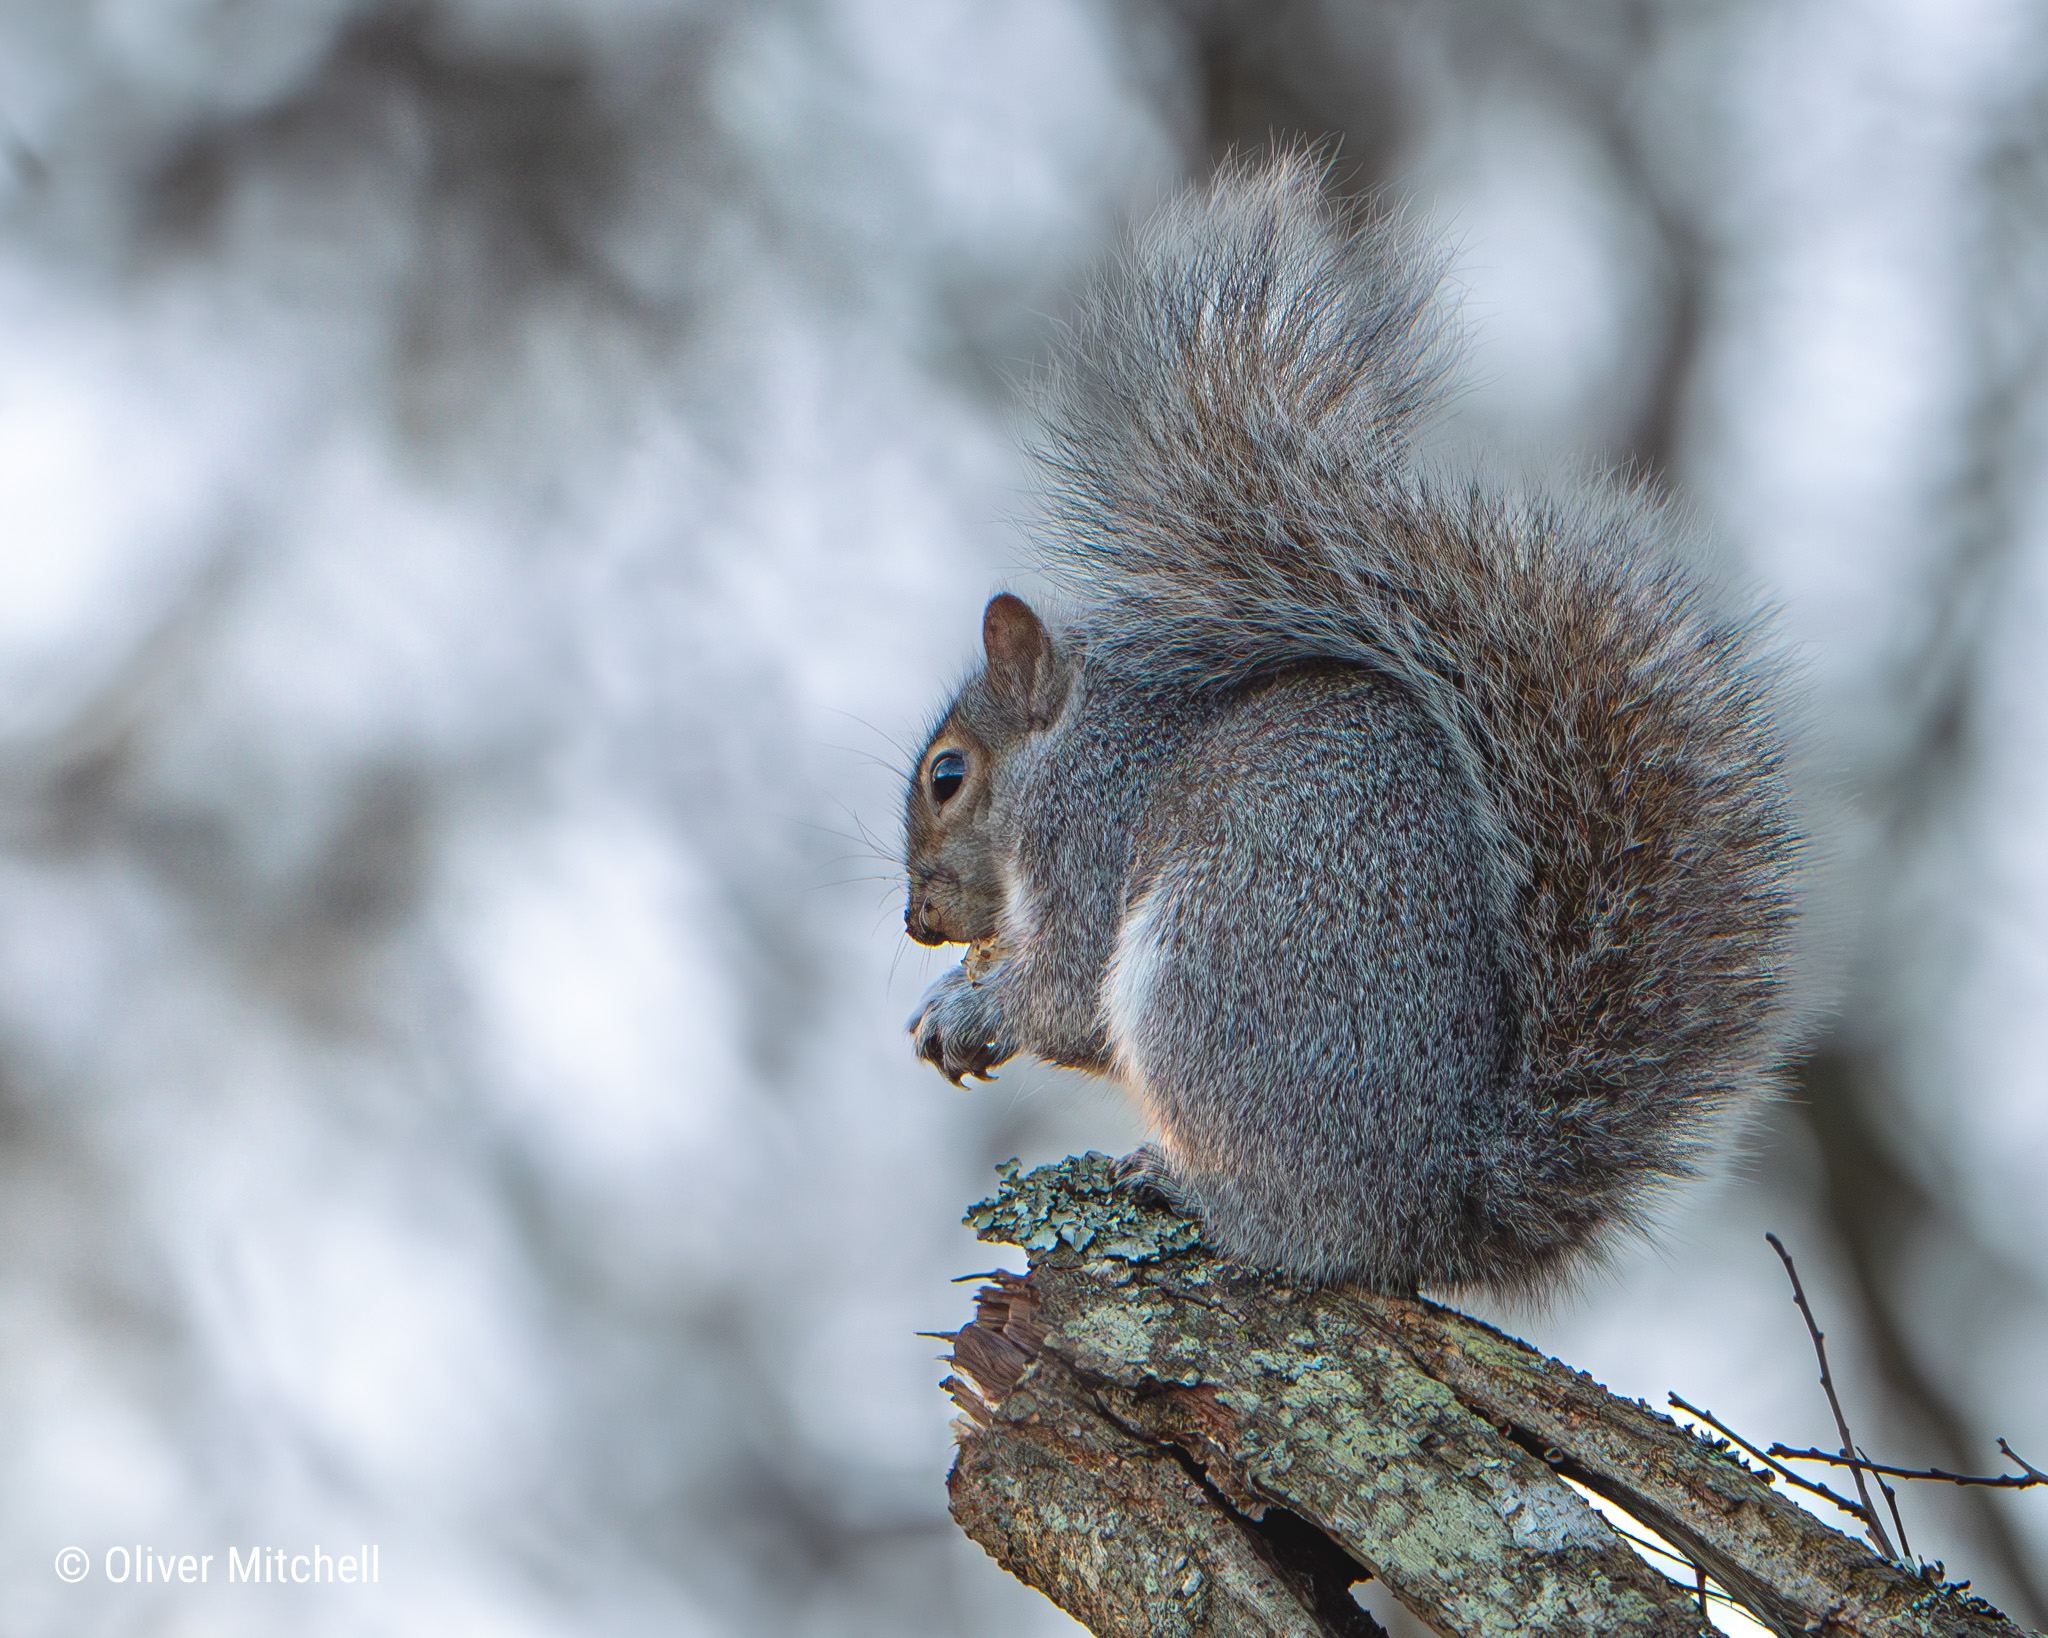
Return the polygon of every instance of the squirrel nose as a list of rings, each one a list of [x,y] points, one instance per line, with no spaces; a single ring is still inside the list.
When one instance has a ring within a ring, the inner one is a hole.
[[[921,897],[906,907],[905,918],[906,931],[911,938],[924,945],[935,946],[947,942],[945,936],[930,927],[928,919],[929,899]]]

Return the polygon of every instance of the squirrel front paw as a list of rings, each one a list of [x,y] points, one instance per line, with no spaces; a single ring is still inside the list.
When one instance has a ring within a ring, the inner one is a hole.
[[[908,1026],[918,1056],[932,1063],[958,1087],[969,1074],[984,1080],[994,1079],[987,1071],[1014,1055],[1019,1048],[1005,1031],[994,989],[987,977],[975,981],[963,965],[947,973],[928,991]]]

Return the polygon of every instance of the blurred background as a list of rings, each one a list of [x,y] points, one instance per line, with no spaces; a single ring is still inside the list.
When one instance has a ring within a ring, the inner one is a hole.
[[[904,752],[972,656],[981,601],[1026,564],[1032,495],[1013,391],[1090,263],[1124,223],[1235,145],[1335,137],[1346,188],[1388,187],[1448,234],[1470,346],[1447,431],[1529,462],[1633,463],[1690,501],[1707,570],[1776,601],[1807,682],[1799,777],[1825,846],[1810,944],[1828,1025],[1742,1158],[1673,1204],[1664,1236],[1515,1326],[1631,1397],[1683,1392],[1760,1442],[1835,1438],[1767,1228],[1800,1256],[1859,1437],[1883,1458],[1990,1471],[1999,1434],[2048,1465],[2048,373],[2048,17],[2026,0],[1032,0],[94,0],[10,0],[0,13],[0,1582],[9,1633],[1050,1634],[1075,1629],[961,1538],[944,1513],[949,1415],[927,1331],[960,1325],[990,1253],[956,1225],[998,1161],[1136,1141],[1111,1093],[1020,1065],[964,1094],[909,1058],[900,1025],[949,955],[908,946],[891,877]],[[1902,1500],[1912,1543],[2031,1625],[2048,1622],[2048,1500],[1915,1486]],[[225,1586],[225,1551],[379,1548],[374,1588]],[[108,1584],[112,1545],[216,1556],[208,1586]],[[67,1544],[95,1559],[75,1587],[52,1571]]]

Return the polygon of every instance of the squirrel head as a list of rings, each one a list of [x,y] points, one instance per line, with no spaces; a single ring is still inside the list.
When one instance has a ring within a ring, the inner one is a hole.
[[[960,691],[919,757],[906,797],[907,932],[922,944],[975,943],[995,935],[1007,892],[1001,869],[1008,767],[1015,756],[1055,723],[1070,693],[1076,667],[1035,612],[1019,598],[1004,593],[989,601],[983,619],[984,666]]]

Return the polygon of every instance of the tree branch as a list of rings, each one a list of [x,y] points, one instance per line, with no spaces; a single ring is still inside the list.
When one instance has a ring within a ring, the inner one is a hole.
[[[998,1274],[980,1293],[975,1320],[955,1335],[948,1389],[963,1412],[950,1488],[954,1518],[1001,1563],[1099,1634],[1365,1636],[1380,1630],[1348,1595],[1349,1584],[1373,1577],[1433,1630],[1460,1638],[1513,1634],[1695,1635],[1707,1592],[1717,1589],[1776,1633],[2013,1635],[2017,1630],[1984,1601],[1879,1557],[1789,1501],[1719,1441],[1709,1441],[1476,1321],[1432,1303],[1261,1278],[1200,1243],[1198,1225],[1118,1188],[1109,1159],[1090,1154],[1021,1176],[1006,1166],[1000,1192],[969,1215],[983,1238],[1025,1248],[1029,1275]],[[1693,1568],[1680,1582],[1653,1568],[1565,1479],[1613,1502]]]

